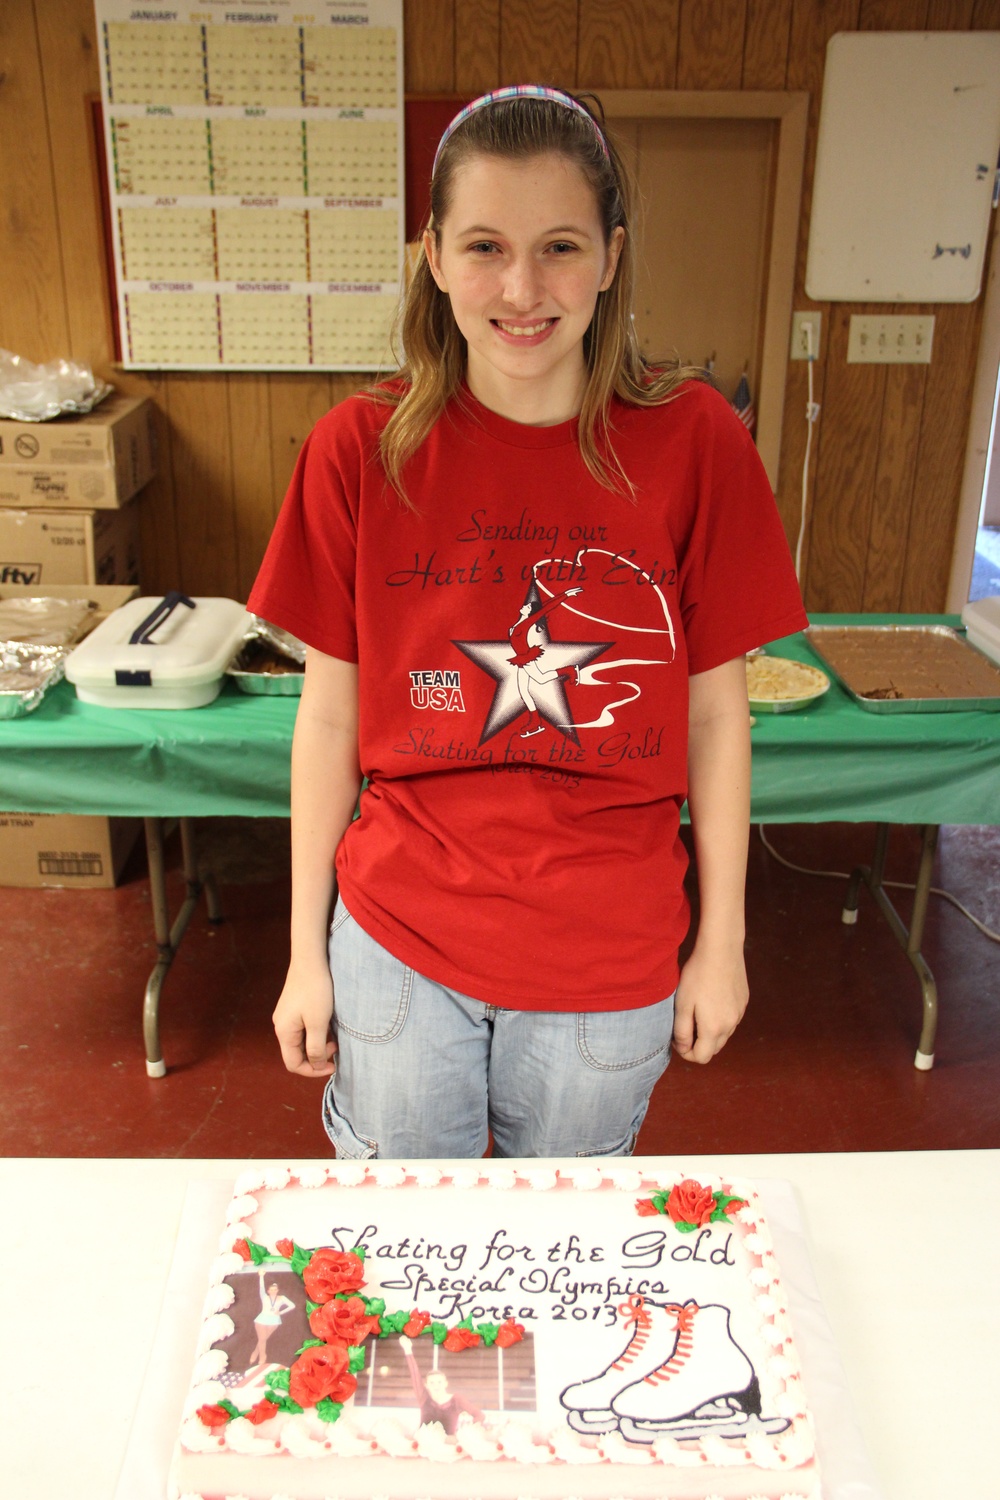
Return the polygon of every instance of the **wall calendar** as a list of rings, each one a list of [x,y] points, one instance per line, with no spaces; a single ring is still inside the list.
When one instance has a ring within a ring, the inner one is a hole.
[[[402,0],[203,0],[193,9],[125,0],[95,0],[122,364],[127,368],[205,370],[373,370],[393,367],[389,336],[403,269],[404,215]]]

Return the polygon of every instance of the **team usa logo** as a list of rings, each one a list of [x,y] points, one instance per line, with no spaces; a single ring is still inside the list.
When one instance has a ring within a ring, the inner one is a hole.
[[[413,707],[422,710],[429,709],[450,712],[466,712],[461,687],[461,673],[456,670],[410,670],[410,696]]]

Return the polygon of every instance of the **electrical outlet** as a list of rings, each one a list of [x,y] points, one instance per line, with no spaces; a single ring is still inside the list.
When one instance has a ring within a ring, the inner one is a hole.
[[[850,321],[847,363],[884,363],[889,364],[930,363],[934,328],[934,317],[917,315],[883,316],[852,315]]]
[[[819,311],[802,311],[793,313],[790,359],[795,360],[818,360],[820,346],[822,315]]]

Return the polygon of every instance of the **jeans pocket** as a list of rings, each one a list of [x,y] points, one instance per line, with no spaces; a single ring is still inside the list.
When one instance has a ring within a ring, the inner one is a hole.
[[[334,1034],[345,1032],[353,1038],[370,1043],[388,1043],[398,1036],[406,1021],[413,984],[413,971],[390,954],[368,935],[338,901],[329,941],[329,958],[334,987]]]
[[[668,1061],[673,1024],[673,995],[665,1000],[650,1006],[620,1011],[580,1013],[577,1019],[577,1046],[581,1057],[588,1066],[601,1071],[620,1071],[655,1064],[662,1070]]]
[[[335,1149],[338,1159],[363,1160],[378,1158],[378,1143],[356,1133],[350,1124],[337,1108],[334,1096],[334,1080],[331,1079],[324,1090],[322,1115],[324,1128]]]

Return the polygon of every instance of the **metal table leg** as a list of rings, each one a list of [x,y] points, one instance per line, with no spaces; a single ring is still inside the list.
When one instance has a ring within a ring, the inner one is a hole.
[[[936,982],[920,951],[930,890],[933,863],[939,830],[938,825],[925,825],[922,829],[922,846],[909,929],[903,922],[885,891],[883,883],[884,870],[889,834],[889,824],[878,824],[872,867],[857,867],[850,876],[842,916],[844,924],[856,924],[860,885],[865,883],[914,969],[921,986],[923,1013],[922,1029],[914,1064],[920,1071],[933,1068],[938,1006]]]
[[[174,923],[170,925],[165,880],[163,819],[148,816],[144,820],[155,933],[159,957],[146,984],[143,1013],[143,1029],[146,1057],[146,1071],[150,1078],[161,1078],[167,1072],[159,1042],[158,1011],[160,991],[201,893],[204,889],[209,922],[218,923],[223,919],[212,873],[199,874],[192,820],[183,817],[179,821],[181,836],[186,895]]]

